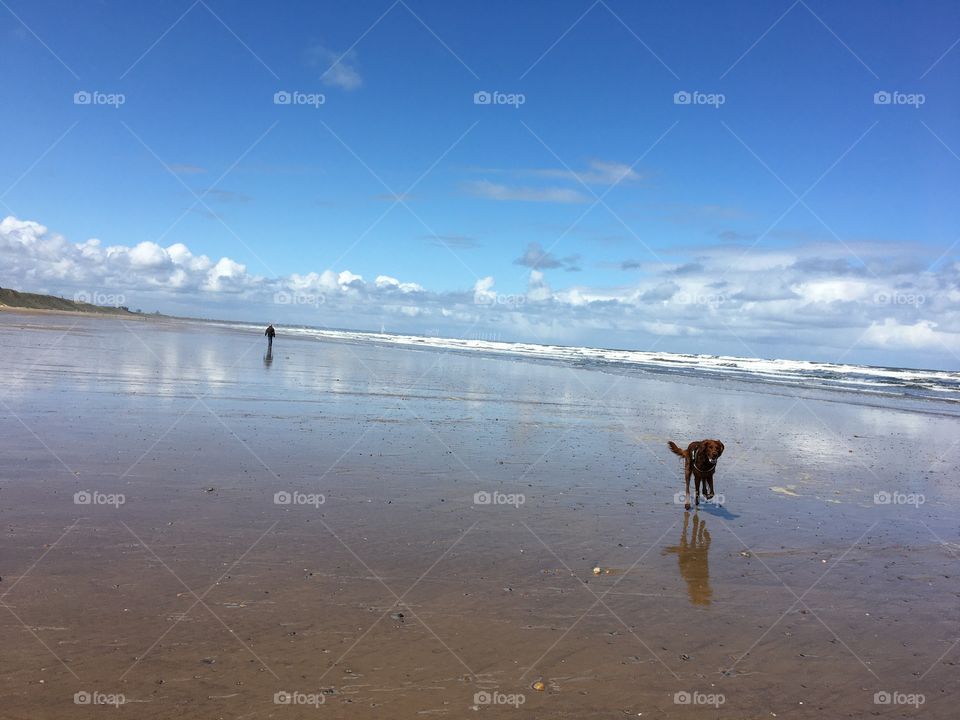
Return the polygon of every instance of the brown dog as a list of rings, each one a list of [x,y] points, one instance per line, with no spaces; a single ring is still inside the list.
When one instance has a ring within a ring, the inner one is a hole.
[[[690,443],[685,451],[672,441],[668,441],[668,446],[673,453],[684,458],[685,500],[684,508],[690,510],[690,478],[692,473],[695,480],[696,504],[699,505],[701,486],[702,482],[705,499],[709,500],[714,497],[714,482],[713,478],[717,461],[724,450],[724,444],[718,440],[707,439]]]

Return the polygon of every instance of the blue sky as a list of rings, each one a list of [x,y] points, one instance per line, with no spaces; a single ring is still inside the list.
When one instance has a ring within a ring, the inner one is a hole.
[[[76,3],[6,0],[0,11],[0,56],[8,105],[0,123],[0,217],[5,216],[0,284],[41,291],[122,295],[129,305],[172,312],[409,332],[486,333],[509,339],[704,352],[956,367],[960,343],[957,242],[960,237],[958,91],[960,9],[954,3],[824,2],[639,3],[614,1],[530,3],[353,2],[287,3],[276,9],[250,2]],[[274,104],[277,91],[324,95],[322,106]],[[523,94],[523,105],[474,103],[478,91]],[[123,95],[123,105],[74,103],[82,91]],[[685,92],[721,97],[712,104],[675,104],[675,93]],[[882,91],[898,93],[888,105],[874,102]],[[100,241],[97,251],[77,249],[92,237]]]

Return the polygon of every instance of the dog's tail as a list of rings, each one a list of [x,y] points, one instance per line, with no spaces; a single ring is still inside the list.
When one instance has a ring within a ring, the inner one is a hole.
[[[687,458],[687,451],[683,450],[672,441],[668,441],[668,446],[671,451],[675,454],[682,457]]]

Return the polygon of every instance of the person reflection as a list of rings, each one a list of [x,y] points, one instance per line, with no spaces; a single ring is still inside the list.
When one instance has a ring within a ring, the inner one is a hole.
[[[268,348],[267,352],[263,357],[263,363],[266,368],[270,367],[273,361],[272,348]]]
[[[710,605],[712,596],[709,575],[708,555],[711,538],[706,526],[706,522],[694,513],[692,521],[692,532],[689,536],[691,512],[685,510],[682,533],[679,545],[664,547],[663,554],[676,553],[680,574],[686,583],[690,602],[695,605]]]

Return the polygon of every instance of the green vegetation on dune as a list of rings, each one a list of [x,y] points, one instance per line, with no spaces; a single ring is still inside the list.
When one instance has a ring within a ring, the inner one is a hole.
[[[86,312],[106,314],[135,314],[125,307],[100,306],[92,304],[70,300],[50,295],[20,292],[6,288],[0,288],[0,307],[77,312]]]

